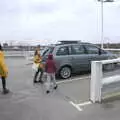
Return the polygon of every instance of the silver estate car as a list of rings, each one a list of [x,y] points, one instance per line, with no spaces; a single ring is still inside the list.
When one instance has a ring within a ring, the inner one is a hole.
[[[113,54],[107,51],[105,51],[98,47],[90,43],[85,43],[77,41],[61,41],[61,43],[60,44],[52,45],[44,49],[42,53],[43,62],[45,62],[49,54],[53,54],[55,62],[56,62],[57,71],[56,75],[59,75],[60,77],[65,79],[70,77],[72,73],[76,73],[82,71],[89,71],[91,68],[91,61],[101,60],[110,59],[116,58],[117,57]]]

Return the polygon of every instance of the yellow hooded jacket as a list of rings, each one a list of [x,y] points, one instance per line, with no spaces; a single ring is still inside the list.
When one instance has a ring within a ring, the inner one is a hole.
[[[8,69],[5,63],[4,54],[1,50],[0,52],[0,77],[7,77],[8,71]]]
[[[35,55],[34,58],[34,63],[36,64],[41,68],[43,68],[44,67],[42,63],[42,57],[38,55]]]

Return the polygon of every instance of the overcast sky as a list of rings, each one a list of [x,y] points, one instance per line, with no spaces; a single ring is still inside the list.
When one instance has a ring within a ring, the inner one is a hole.
[[[6,40],[4,41],[15,40],[21,41],[25,40],[25,41],[29,40],[29,42],[34,43],[33,41],[37,42],[39,39],[41,44],[53,43],[57,41],[55,40],[79,40],[96,43],[97,42],[101,42],[100,37],[101,22],[100,21],[100,3],[99,3],[95,0],[0,0],[0,39],[1,41]],[[120,0],[116,0],[116,2],[112,3],[105,3],[104,6],[104,36],[105,42],[120,42]]]

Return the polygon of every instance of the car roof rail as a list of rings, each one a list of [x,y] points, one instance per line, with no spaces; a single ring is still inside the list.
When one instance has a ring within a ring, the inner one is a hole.
[[[67,41],[69,40],[63,40],[61,41],[57,41],[61,44],[74,44],[81,43],[81,40],[74,41],[76,40],[72,41],[74,40],[71,40]]]

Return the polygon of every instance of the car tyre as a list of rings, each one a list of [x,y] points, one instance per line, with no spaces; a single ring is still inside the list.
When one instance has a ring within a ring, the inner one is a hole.
[[[61,68],[59,72],[59,76],[64,79],[66,79],[70,77],[71,77],[72,70],[71,69],[69,66],[65,66]]]

